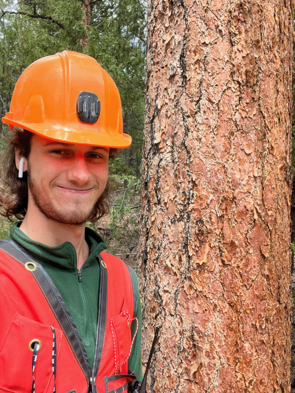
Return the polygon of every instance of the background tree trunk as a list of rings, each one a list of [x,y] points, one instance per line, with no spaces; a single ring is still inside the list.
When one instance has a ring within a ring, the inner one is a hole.
[[[142,226],[139,251],[143,293],[145,352],[150,345],[155,325],[162,325],[155,361],[151,371],[150,391],[159,393],[224,392],[290,392],[290,312],[291,308],[290,275],[291,256],[290,250],[291,146],[293,7],[292,0],[198,0],[150,0],[148,10],[147,82],[147,108],[142,171]]]
[[[85,26],[86,32],[89,32],[91,23],[92,6],[90,0],[81,0],[81,8],[84,14],[83,22],[82,22]],[[80,44],[84,47],[88,46],[89,42],[89,40],[87,34],[85,34],[80,40]]]

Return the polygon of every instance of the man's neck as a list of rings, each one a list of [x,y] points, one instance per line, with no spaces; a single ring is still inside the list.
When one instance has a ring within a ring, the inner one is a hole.
[[[85,238],[85,224],[79,225],[72,225],[62,224],[53,220],[51,220],[46,217],[40,212],[37,217],[32,217],[27,213],[20,227],[20,230],[31,239],[38,242],[46,245],[50,247],[55,247],[60,245],[65,242],[69,242],[72,243],[76,251],[77,257],[77,269],[81,269],[81,268],[89,255],[89,248]]]

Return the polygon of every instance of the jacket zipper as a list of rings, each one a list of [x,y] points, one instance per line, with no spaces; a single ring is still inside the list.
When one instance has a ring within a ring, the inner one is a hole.
[[[98,338],[99,330],[100,316],[101,312],[100,311],[100,302],[99,300],[98,311],[98,317],[97,330],[96,337],[95,352],[93,365],[92,374],[92,378],[91,376],[90,381],[91,387],[92,387],[94,392],[96,391],[95,388],[95,378],[96,380],[95,373],[95,367],[97,360],[97,356]],[[92,389],[89,391],[92,392]],[[100,284],[101,286],[101,281]],[[101,279],[101,276],[100,277]]]
[[[97,329],[96,340],[95,353],[93,366],[92,373],[92,377],[90,378],[90,382],[92,386],[93,393],[97,393],[97,390],[95,384],[96,377],[95,372],[96,365],[97,363],[97,359],[98,355],[102,355],[103,348],[101,348],[101,353],[98,354],[98,341],[101,334],[100,329],[103,324],[103,319],[102,302],[103,300],[107,301],[107,299],[104,299],[103,288],[107,283],[107,273],[106,275],[102,274],[102,267],[100,262],[100,258],[99,257],[100,275],[100,280],[98,310],[98,318]],[[97,372],[97,374],[99,370],[99,366]],[[105,282],[106,279],[106,283]]]
[[[95,392],[94,388],[94,384],[95,378],[93,382],[93,377],[90,377],[88,383],[88,393],[93,393]],[[78,278],[78,282],[81,283],[82,281],[82,274],[81,269],[77,269]],[[92,376],[93,374],[93,369],[92,371]]]
[[[96,393],[95,382],[95,377],[93,380],[93,377],[90,377],[89,386],[89,393]]]
[[[97,331],[95,349],[94,361],[93,365],[92,374],[90,378],[89,376],[89,384],[88,393],[97,393],[97,390],[95,384],[96,377],[95,372],[95,367],[97,360],[97,355],[98,357],[97,351],[99,335],[100,321],[101,323],[102,313],[102,303],[101,305],[102,296],[101,289],[98,291],[100,292],[98,308],[98,316]],[[82,274],[81,269],[77,269],[78,279],[78,280],[81,284],[82,281]],[[103,281],[104,281],[102,276],[100,273],[100,288],[102,288]],[[100,263],[100,269],[102,268]]]

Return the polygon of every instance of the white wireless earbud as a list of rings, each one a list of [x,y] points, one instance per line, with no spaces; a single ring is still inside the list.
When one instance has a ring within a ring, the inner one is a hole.
[[[18,177],[19,178],[23,178],[23,170],[24,158],[23,156],[20,160],[19,166]]]

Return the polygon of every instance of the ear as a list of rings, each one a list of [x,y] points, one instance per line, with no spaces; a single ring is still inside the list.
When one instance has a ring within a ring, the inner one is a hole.
[[[15,160],[16,168],[19,170],[20,161],[22,157],[20,154],[19,150],[16,149],[15,152]],[[23,167],[23,172],[26,172],[27,170],[27,160],[28,159],[24,158]]]

